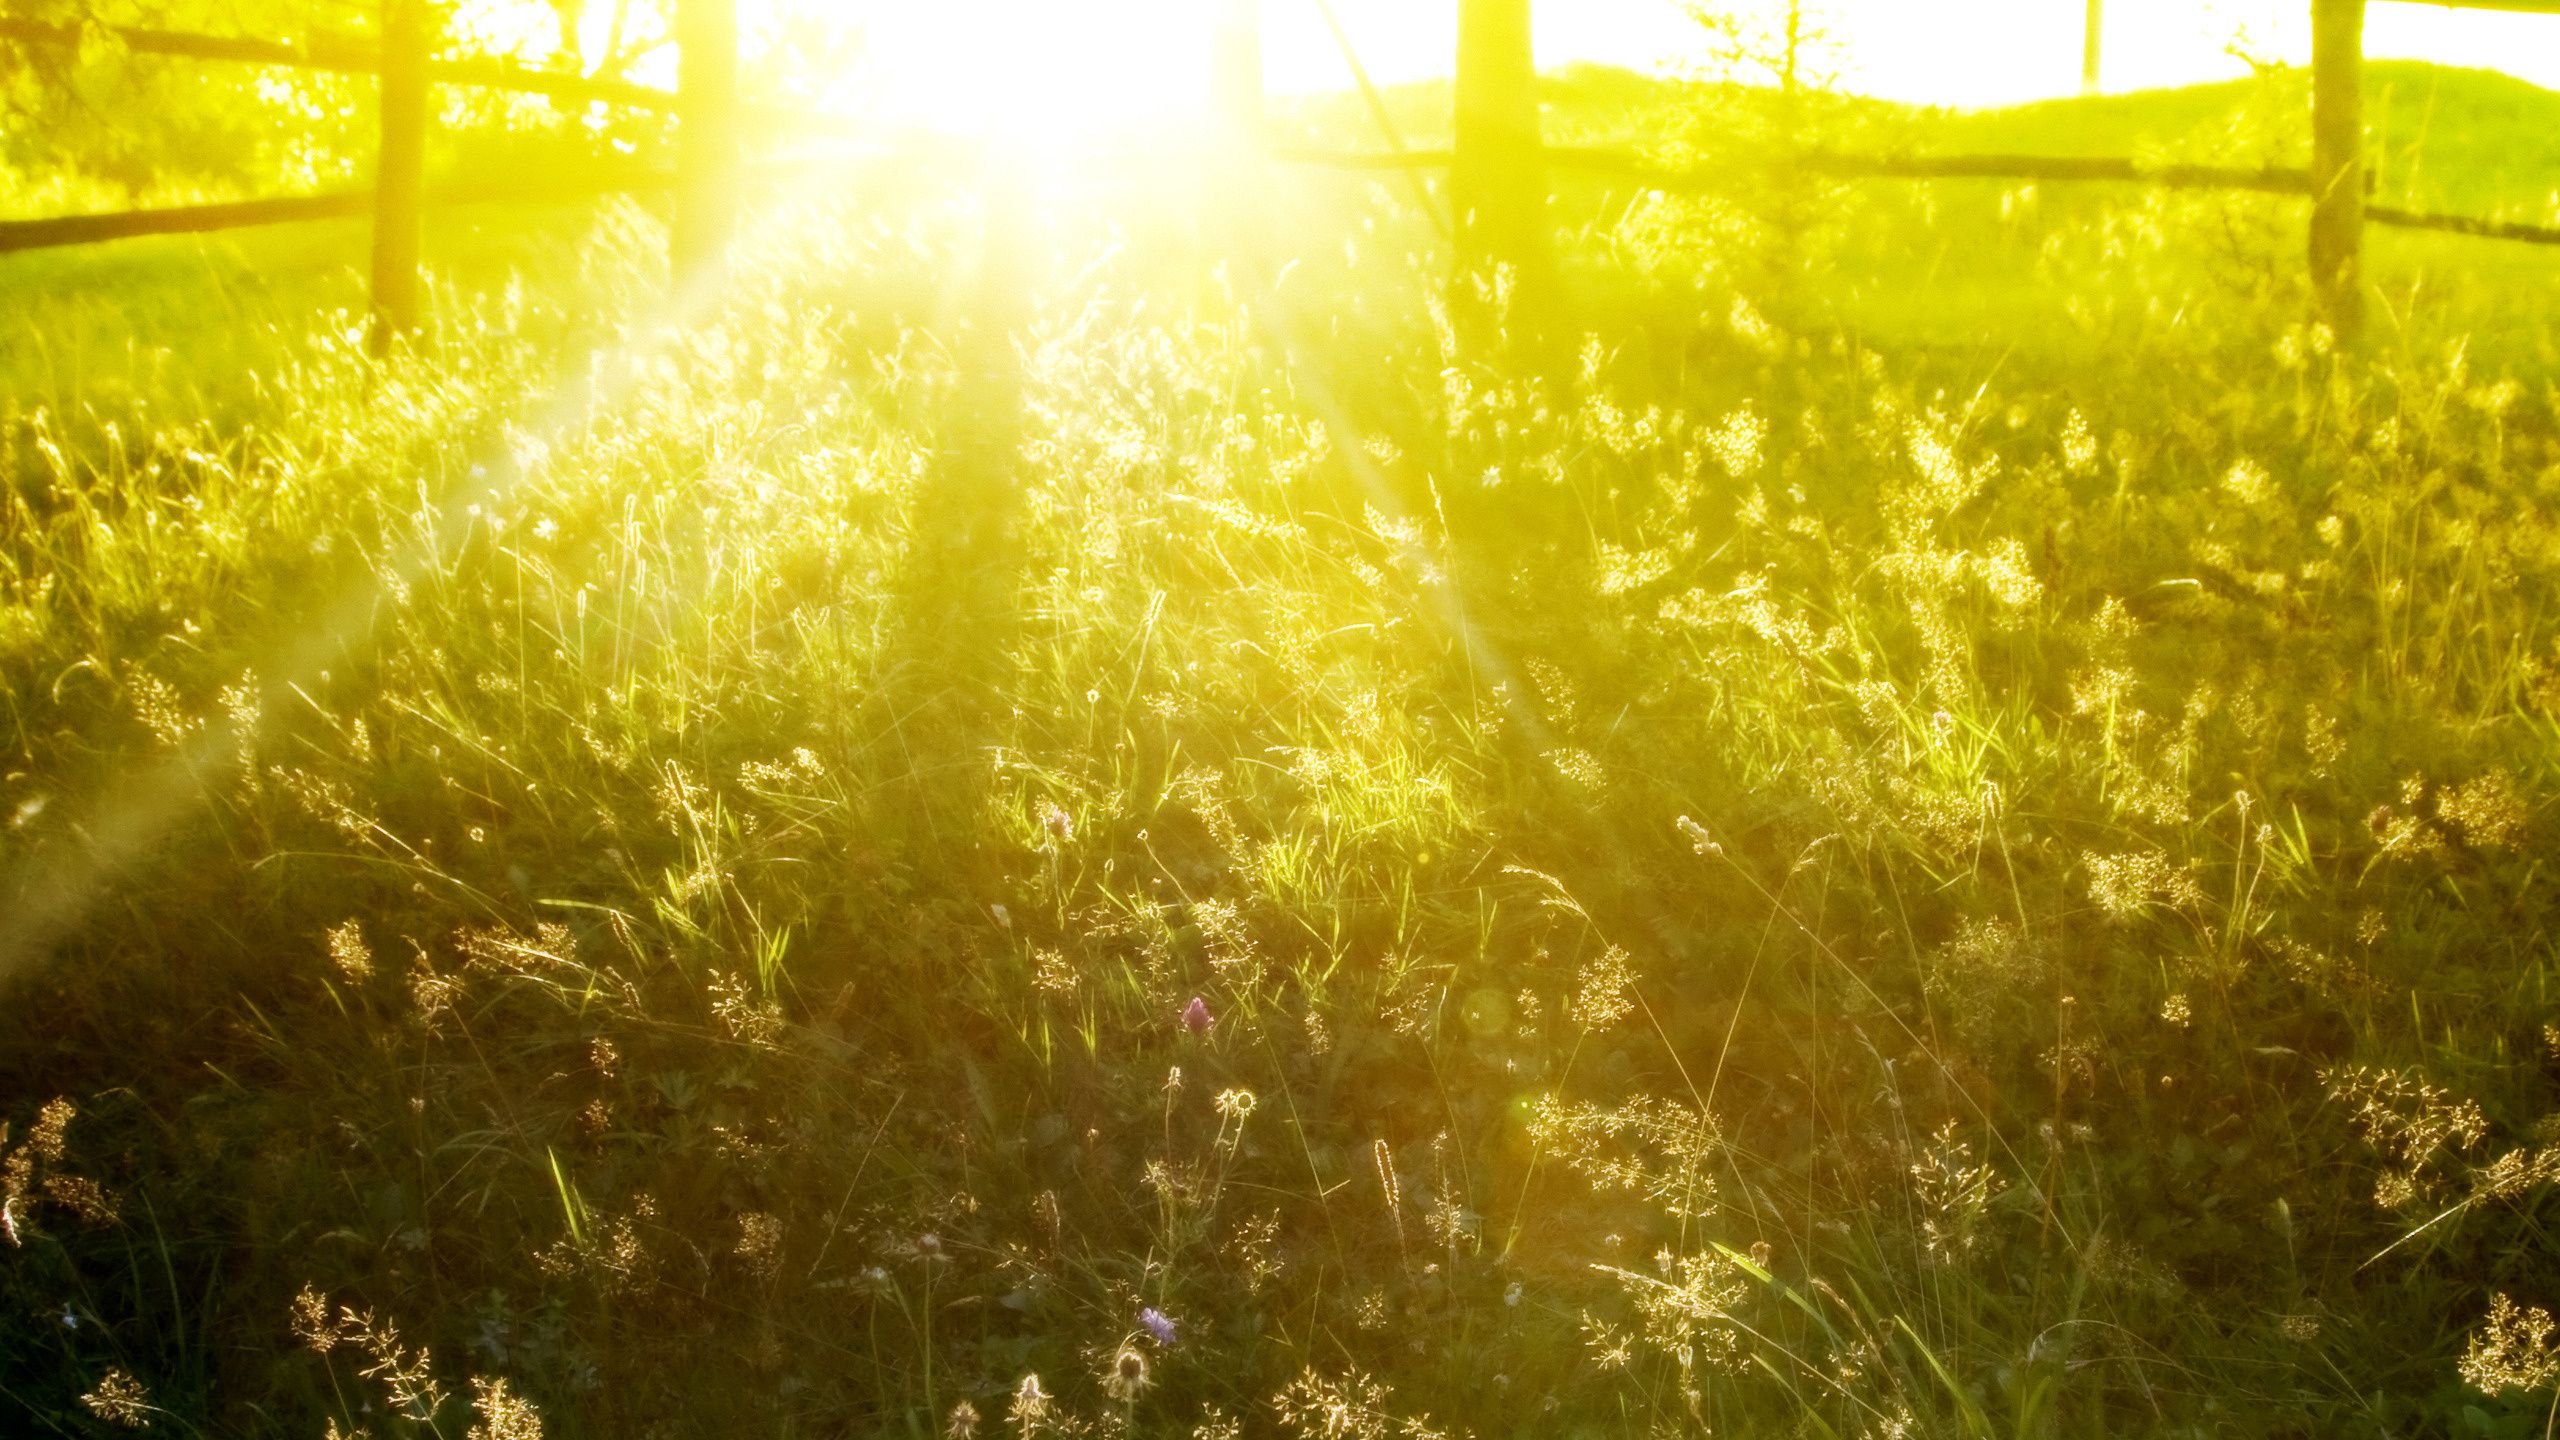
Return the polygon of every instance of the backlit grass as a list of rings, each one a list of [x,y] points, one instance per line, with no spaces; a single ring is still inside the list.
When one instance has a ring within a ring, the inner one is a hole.
[[[2099,194],[2043,208],[1989,188],[1576,200],[1568,319],[1462,349],[1439,322],[1440,262],[1404,188],[1278,181],[1262,254],[1220,256],[1152,190],[1017,196],[922,186],[771,200],[721,294],[670,302],[654,219],[618,208],[449,250],[434,343],[382,367],[364,360],[342,275],[258,286],[192,248],[12,264],[47,326],[10,340],[0,521],[1,801],[14,971],[0,1028],[0,1402],[34,1431],[410,1435],[1925,1435],[2542,1433],[2552,1404],[2555,1003],[2547,845],[2560,674],[2548,292],[2497,287],[2494,251],[2378,238],[2379,292],[2410,297],[2355,355],[2299,322],[2287,201]],[[1934,253],[1995,283],[1924,291]]]

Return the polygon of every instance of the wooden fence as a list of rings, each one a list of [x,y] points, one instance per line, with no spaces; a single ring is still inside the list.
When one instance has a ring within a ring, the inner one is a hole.
[[[374,185],[368,190],[0,223],[0,253],[156,234],[190,233],[367,214],[373,219],[370,345],[378,355],[419,324],[424,213],[431,204],[534,200],[672,188],[678,192],[677,263],[687,270],[714,264],[734,226],[740,157],[735,0],[677,0],[681,80],[675,92],[609,78],[543,71],[495,60],[439,55],[428,0],[380,0],[380,34],[376,41],[318,39],[302,44],[131,27],[87,28],[0,17],[0,42],[75,49],[95,34],[131,53],[375,76],[379,86],[379,132]],[[604,103],[677,114],[680,144],[675,172],[613,165],[568,182],[487,182],[431,187],[425,181],[425,151],[433,114],[433,88],[441,84],[485,87],[573,102]]]
[[[2313,32],[2311,165],[2306,169],[2247,170],[2197,165],[2145,166],[2130,158],[2005,155],[1896,156],[1813,153],[1764,162],[1837,177],[2004,178],[2044,181],[2111,180],[2181,188],[2222,188],[2305,195],[2312,200],[2307,259],[2320,315],[2340,337],[2352,341],[2362,329],[2362,232],[2372,223],[2545,244],[2560,244],[2560,228],[2369,205],[2369,172],[2363,154],[2363,26],[2368,0],[2310,0]],[[1334,166],[1404,169],[1448,168],[1457,205],[1461,264],[1472,255],[1490,257],[1529,277],[1545,271],[1544,188],[1461,184],[1466,175],[1541,175],[1548,166],[1603,172],[1670,189],[1707,187],[1715,177],[1663,169],[1621,152],[1544,147],[1536,132],[1534,101],[1525,90],[1530,69],[1528,0],[1459,0],[1456,142],[1453,149],[1361,155],[1303,152],[1289,157]],[[2446,7],[2560,15],[2560,0],[2390,0]],[[2088,11],[2092,37],[2100,6],[2093,0]],[[1528,116],[1525,136],[1516,117]]]
[[[373,345],[378,354],[419,323],[422,218],[429,205],[672,189],[679,193],[672,249],[681,272],[715,266],[735,227],[739,199],[742,118],[756,114],[824,124],[823,118],[740,103],[735,0],[676,0],[677,90],[439,53],[427,0],[382,0],[378,40],[315,39],[304,44],[112,26],[103,35],[131,53],[376,76],[381,130],[371,190],[0,223],[0,252],[334,217],[372,216]],[[2372,206],[2362,138],[2363,0],[2309,0],[2313,22],[2312,161],[2306,169],[2143,164],[2127,157],[1806,153],[1763,161],[1768,166],[1839,178],[1999,178],[2035,181],[2109,181],[2307,196],[2312,202],[2307,258],[2321,315],[2345,339],[2361,330],[2363,228],[2380,224],[2542,244],[2560,244],[2560,227]],[[1530,38],[1531,0],[1460,0],[1453,148],[1404,149],[1338,22],[1331,26],[1392,148],[1384,152],[1280,151],[1275,158],[1341,168],[1448,172],[1461,268],[1500,263],[1530,277],[1551,269],[1545,211],[1550,169],[1598,173],[1672,191],[1711,188],[1718,176],[1657,166],[1623,150],[1545,146],[1539,131]],[[679,121],[675,171],[615,166],[569,183],[426,185],[424,159],[435,85],[475,86],[672,113]],[[1232,128],[1259,124],[1259,55],[1239,38],[1254,31],[1257,0],[1222,0],[1228,9],[1218,66]],[[0,43],[76,48],[98,31],[0,16]],[[2560,0],[2390,0],[2386,2],[2560,15]],[[1329,0],[1315,1],[1333,23]]]

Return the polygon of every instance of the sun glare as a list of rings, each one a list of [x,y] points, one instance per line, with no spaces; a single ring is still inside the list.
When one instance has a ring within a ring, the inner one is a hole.
[[[839,31],[853,59],[819,97],[825,108],[885,124],[1063,154],[1110,135],[1183,136],[1207,117],[1216,26],[1228,0],[908,0],[908,4],[832,0],[746,0],[741,16],[770,43],[788,44],[793,21]],[[1898,100],[1961,106],[2001,105],[2070,94],[2079,89],[2085,8],[2075,0],[1811,0],[1807,13],[1826,36],[1819,68],[1847,90]],[[1447,76],[1454,50],[1456,0],[1333,0],[1334,30],[1318,0],[1261,0],[1258,27],[1266,88],[1275,95],[1333,90],[1352,84],[1344,41],[1375,81],[1387,84]],[[2249,57],[2304,63],[2308,56],[2307,7],[2290,0],[2163,0],[2106,8],[2104,82],[2112,92],[2189,84],[2245,75]],[[1538,10],[1536,45],[1543,66],[1590,60],[1647,72],[1687,73],[1710,53],[1708,38],[1680,0],[1576,0]],[[2560,83],[2545,17],[2390,4],[2375,6],[2368,28],[2368,53],[2506,70],[2549,87]],[[650,83],[674,83],[672,50],[648,44],[620,6],[588,5],[580,15],[581,48],[590,58],[637,49],[627,74]],[[553,43],[554,25],[492,0],[474,0],[457,14],[456,27],[497,48],[538,55]],[[1737,0],[1737,13],[1775,13],[1780,0]]]
[[[1072,6],[1033,0],[939,0],[933,4],[881,9],[862,23],[864,59],[829,96],[833,103],[901,127],[922,128],[1042,149],[1086,144],[1101,134],[1197,121],[1207,101],[1215,6],[1191,0],[1115,0]]]

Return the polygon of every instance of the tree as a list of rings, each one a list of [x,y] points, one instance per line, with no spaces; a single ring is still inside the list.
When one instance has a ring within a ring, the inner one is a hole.
[[[0,169],[44,211],[116,207],[143,201],[282,189],[274,177],[290,173],[307,189],[358,184],[370,169],[372,82],[365,77],[130,55],[103,22],[133,18],[128,10],[84,0],[15,0],[4,7],[10,19],[81,29],[78,47],[0,42]],[[291,5],[279,0],[251,0],[229,7],[209,0],[171,0],[150,10],[149,23],[164,28],[263,38],[370,35],[374,20],[372,0]]]
[[[382,38],[381,0],[155,0],[147,8],[98,0],[7,0],[7,19],[78,37],[78,43],[0,41],[0,184],[22,208],[48,212],[356,188],[372,174],[378,137],[376,80],[368,74],[129,50],[116,27],[131,24],[185,38],[264,42],[338,61],[364,58]],[[664,134],[663,115],[613,110],[603,125],[537,126],[513,97],[465,86],[436,86],[427,104],[444,123],[434,169],[485,168],[541,155],[559,164],[636,148]],[[426,0],[426,17],[440,54],[490,54],[493,42],[523,46],[525,64],[579,64],[574,45],[549,56],[546,32],[573,35],[575,6],[562,0],[477,0],[465,10],[472,24],[447,28],[456,0]],[[471,152],[459,168],[450,152]]]

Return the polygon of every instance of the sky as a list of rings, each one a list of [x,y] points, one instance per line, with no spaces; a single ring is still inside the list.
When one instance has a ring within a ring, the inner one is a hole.
[[[1839,38],[1842,87],[1897,100],[1967,106],[1994,105],[2078,93],[2081,68],[2083,0],[1814,0]],[[2110,0],[2104,32],[2103,86],[2110,90],[2176,85],[2245,75],[2248,67],[2229,52],[2235,43],[2257,56],[2304,64],[2309,50],[2308,0]],[[2367,55],[2504,69],[2548,88],[2560,89],[2560,17],[2446,9],[2425,4],[2375,3],[2367,15]],[[1540,64],[1585,58],[1647,69],[1697,54],[1697,28],[1676,0],[1543,0],[1534,10]],[[1454,0],[1333,0],[1370,70],[1380,79],[1446,73],[1454,42]],[[1341,61],[1312,0],[1264,0],[1267,72],[1273,89],[1327,88],[1340,82]]]
[[[862,113],[965,129],[1006,128],[1062,144],[1075,123],[1144,122],[1200,104],[1218,0],[772,0],[847,20],[861,29],[863,60],[830,100]],[[1973,108],[2078,93],[2084,0],[1810,0],[1839,47],[1830,61],[1842,88],[1899,100]],[[2233,78],[2249,73],[2240,53],[2299,64],[2308,60],[2308,0],[2108,0],[2102,88],[2124,90]],[[2380,0],[2369,10],[2367,54],[2502,69],[2560,90],[2560,17],[2460,10]],[[1535,0],[1535,44],[1542,67],[1584,59],[1676,74],[1703,56],[1702,31],[1679,0]],[[1457,0],[1329,0],[1366,68],[1382,84],[1447,74],[1453,57]],[[1340,49],[1323,17],[1326,0],[1260,0],[1266,87],[1279,94],[1343,88],[1350,80]],[[1724,0],[1730,5],[1777,5],[1781,0]]]

